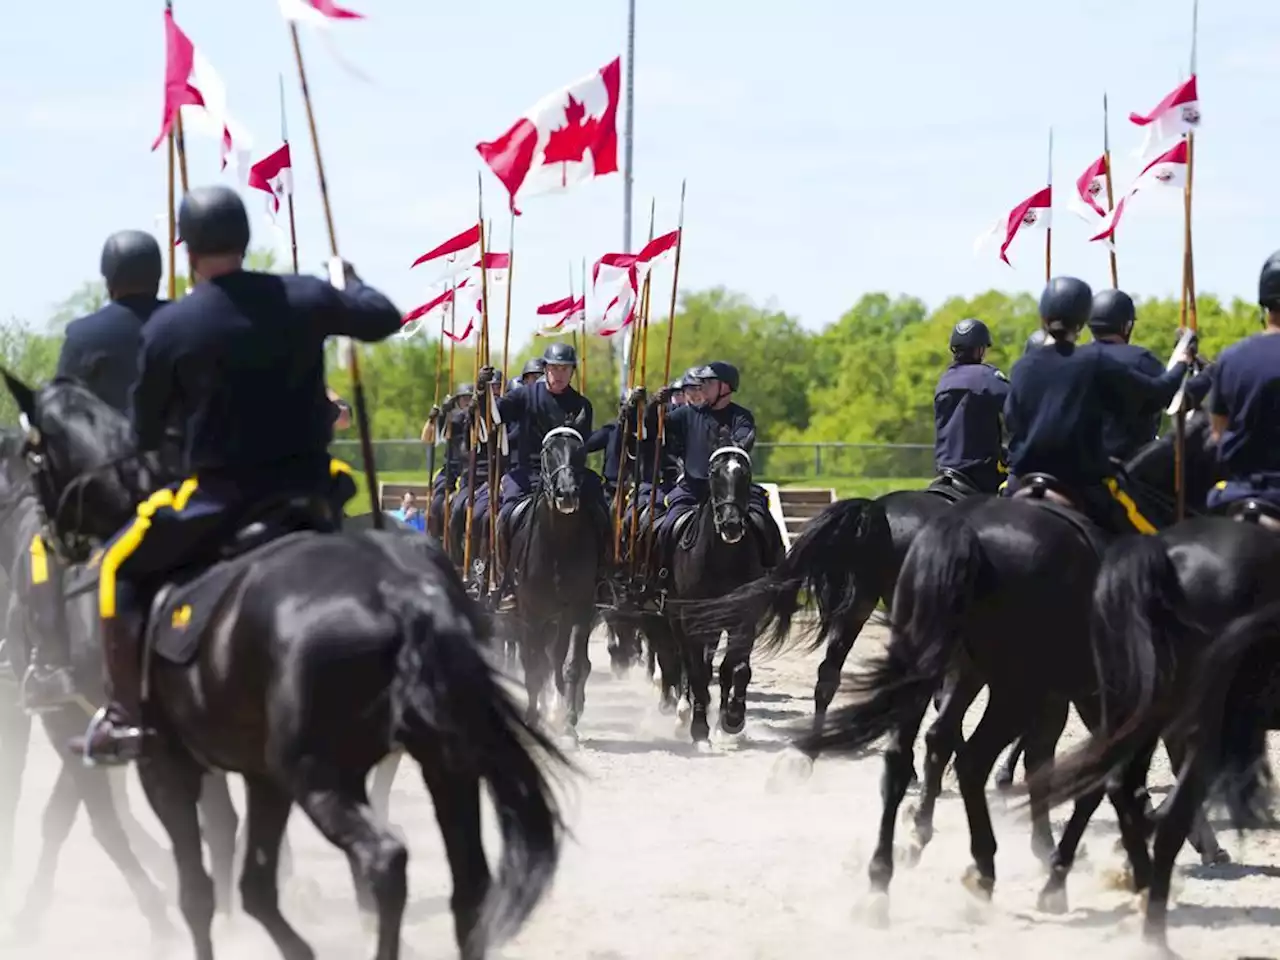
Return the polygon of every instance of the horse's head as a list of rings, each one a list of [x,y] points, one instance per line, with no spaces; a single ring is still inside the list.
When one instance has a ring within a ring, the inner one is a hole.
[[[136,455],[129,421],[76,380],[59,378],[35,391],[5,370],[3,377],[18,406],[25,434],[21,448],[35,491],[60,549],[69,559],[84,559],[92,541],[109,538],[125,522],[145,485],[145,473]]]
[[[1184,476],[1186,488],[1186,503],[1191,510],[1203,508],[1215,478],[1217,463],[1217,449],[1211,435],[1211,418],[1199,409],[1188,414],[1185,421],[1185,449]],[[1139,487],[1165,495],[1172,500],[1174,493],[1175,449],[1176,433],[1170,429],[1166,434],[1145,445],[1126,465],[1127,474]]]
[[[573,514],[578,510],[580,502],[581,475],[585,467],[585,446],[582,434],[572,427],[562,426],[550,430],[543,439],[540,458],[541,468],[541,490],[560,514]]]
[[[747,452],[737,446],[726,446],[713,451],[709,463],[709,483],[713,522],[717,533],[725,543],[734,544],[741,540],[746,531],[747,513],[752,476],[750,456]]]

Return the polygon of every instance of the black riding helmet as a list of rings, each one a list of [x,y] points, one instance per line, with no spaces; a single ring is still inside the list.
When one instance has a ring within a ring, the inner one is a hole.
[[[541,375],[545,372],[546,360],[542,357],[536,357],[527,361],[521,372],[521,377],[533,374]]]
[[[731,391],[736,392],[739,386],[739,373],[736,367],[724,361],[713,361],[708,364],[696,368],[691,372],[700,381],[715,379],[727,385]]]
[[[1051,342],[1051,338],[1042,328],[1033,332],[1027,339],[1024,348],[1024,353],[1029,352],[1034,349],[1046,346]]]
[[[1092,314],[1093,296],[1090,286],[1080,279],[1072,277],[1055,277],[1049,281],[1039,301],[1039,311],[1044,327],[1052,333],[1075,332],[1083,328]]]
[[[695,366],[687,370],[680,379],[684,388],[701,386],[701,377],[697,374],[701,367]]]
[[[976,353],[979,349],[989,348],[992,344],[991,332],[983,321],[971,318],[962,320],[956,324],[950,336],[949,346],[953,355]]]
[[[565,342],[555,342],[548,345],[543,354],[544,367],[551,364],[577,366],[577,358],[576,351],[573,345]]]
[[[245,254],[250,240],[250,227],[244,204],[236,191],[224,185],[194,188],[183,198],[179,214],[179,229],[182,239],[191,255]]]
[[[1088,326],[1095,336],[1114,335],[1129,336],[1136,321],[1136,311],[1132,298],[1124,292],[1117,289],[1107,289],[1098,292],[1094,297]]]
[[[459,384],[455,391],[455,396],[459,397],[470,396],[474,396],[475,392],[474,384],[467,382]]]
[[[1259,280],[1259,290],[1258,301],[1260,306],[1273,311],[1280,311],[1280,250],[1270,256],[1262,267]]]
[[[112,234],[105,243],[101,254],[100,271],[109,292],[156,294],[163,272],[162,254],[158,243],[152,234],[135,230],[124,230]]]

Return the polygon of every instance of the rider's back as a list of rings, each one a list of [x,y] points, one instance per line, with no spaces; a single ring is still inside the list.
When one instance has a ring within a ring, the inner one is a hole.
[[[1246,478],[1252,475],[1280,476],[1280,335],[1259,333],[1235,344],[1223,351],[1215,368],[1211,412],[1228,418],[1219,445],[1219,460],[1228,478]]]
[[[164,303],[152,295],[134,295],[110,301],[96,312],[72,321],[67,327],[57,367],[57,375],[75,377],[81,381],[98,397],[122,413],[127,412],[130,392],[137,378],[139,353],[144,325]]]
[[[144,329],[140,379],[133,398],[139,441],[144,449],[152,447],[161,422],[176,416],[183,424],[185,466],[188,472],[272,487],[322,475],[328,468],[327,447],[332,436],[331,413],[325,387],[323,339],[330,335],[346,335],[370,341],[383,339],[399,328],[399,312],[382,295],[352,279],[343,293],[317,278],[238,271],[195,286],[188,296],[159,310]]]

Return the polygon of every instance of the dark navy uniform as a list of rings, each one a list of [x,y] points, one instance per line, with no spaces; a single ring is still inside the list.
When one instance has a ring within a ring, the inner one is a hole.
[[[1108,352],[1077,347],[1068,337],[1082,328],[1091,308],[1092,296],[1088,286],[1075,278],[1054,278],[1041,299],[1041,313],[1051,334],[1058,332],[1057,343],[1025,353],[1013,368],[1004,418],[1009,431],[1010,479],[1004,491],[1008,496],[1017,491],[1019,478],[1031,473],[1046,473],[1057,479],[1096,523],[1113,533],[1135,530],[1152,533],[1154,529],[1137,511],[1107,457],[1102,442],[1109,409],[1119,408],[1136,396],[1166,406],[1179,386],[1187,365],[1181,362],[1162,375],[1152,377],[1120,362]]]
[[[1104,351],[1117,361],[1151,378],[1161,377],[1166,365],[1148,349],[1129,342],[1136,320],[1136,309],[1132,300],[1124,291],[1109,289],[1098,292],[1093,299],[1092,311],[1088,324],[1095,341],[1081,348],[1086,351]],[[1156,437],[1162,413],[1168,404],[1154,401],[1149,395],[1140,391],[1128,397],[1123,405],[1108,409],[1104,429],[1104,450],[1111,459],[1121,462],[1129,460],[1144,446]]]
[[[437,420],[436,436],[444,440],[444,464],[433,479],[430,513],[432,529],[442,531],[445,517],[445,502],[448,495],[455,489],[464,468],[467,441],[468,413],[456,407],[457,398],[450,398]]]
[[[100,613],[113,701],[92,723],[82,746],[91,757],[106,752],[115,762],[136,758],[144,737],[139,727],[139,620],[146,618],[142,597],[176,566],[198,561],[256,505],[275,499],[303,495],[334,504],[327,521],[335,527],[342,521],[334,488],[344,487],[347,499],[355,490],[347,468],[330,459],[331,409],[325,382],[324,340],[327,336],[346,335],[365,341],[380,341],[400,329],[400,312],[387,298],[363,284],[349,268],[345,292],[315,278],[248,273],[239,267],[249,243],[248,218],[239,195],[228,187],[192,189],[183,200],[179,226],[197,275],[217,272],[194,287],[186,297],[157,311],[144,328],[139,377],[132,396],[132,419],[140,451],[157,450],[170,422],[183,424],[183,457],[189,479],[159,491],[139,506],[136,518],[106,545],[100,568]]]
[[[1004,403],[1009,391],[1009,382],[1003,373],[993,366],[982,362],[958,361],[944,371],[935,390],[935,466],[939,471],[945,468],[959,471],[984,493],[995,493],[1002,482],[1001,459],[1003,435],[1002,420]]]
[[[469,440],[473,417],[484,416],[479,404],[479,393],[476,402],[466,414],[462,432],[463,440],[458,487],[451,504],[450,522],[451,526],[451,547],[458,557],[462,557],[465,543],[467,509],[472,508],[474,513],[473,530],[482,529],[487,522],[490,503],[489,444],[476,440],[475,449],[474,488],[472,484],[471,455]]]
[[[67,327],[55,375],[78,379],[99,398],[121,413],[128,413],[129,395],[138,376],[138,361],[143,327],[163,302],[156,295],[164,267],[159,245],[151,234],[132,230],[114,233],[104,244],[99,267],[111,301],[93,314],[72,321]],[[29,667],[23,681],[23,706],[32,713],[54,709],[74,700],[75,686],[70,670],[62,565],[37,534],[31,545],[33,579],[27,598],[27,613],[34,635]]]
[[[529,386],[521,386],[499,399],[499,409],[504,423],[519,425],[519,441],[510,468],[502,478],[500,494],[500,511],[506,515],[522,497],[530,495],[539,475],[542,443],[547,433],[557,427],[568,426],[578,431],[585,443],[592,431],[593,412],[591,402],[570,385],[559,395],[553,394],[545,380],[540,380]],[[582,488],[583,499],[603,503],[603,491],[600,477],[591,470],[584,470]]]
[[[1216,362],[1214,387],[1210,399],[1210,414],[1227,419],[1218,444],[1218,458],[1223,479],[1210,493],[1208,505],[1215,509],[1247,497],[1254,497],[1280,508],[1280,332],[1274,330],[1256,334],[1224,350]]]

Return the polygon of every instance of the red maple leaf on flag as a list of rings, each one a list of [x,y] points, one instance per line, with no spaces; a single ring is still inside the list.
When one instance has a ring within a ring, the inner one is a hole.
[[[544,153],[544,164],[575,162],[581,162],[596,139],[598,123],[595,117],[587,117],[584,105],[570,94],[565,112],[565,125],[550,133]]]

